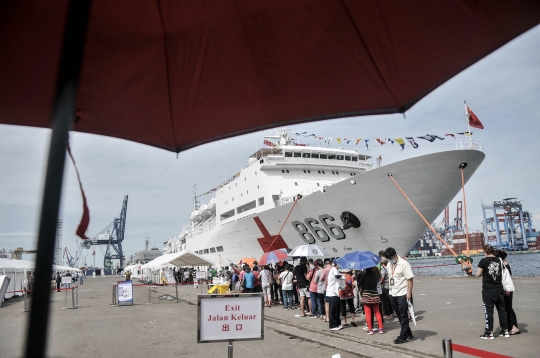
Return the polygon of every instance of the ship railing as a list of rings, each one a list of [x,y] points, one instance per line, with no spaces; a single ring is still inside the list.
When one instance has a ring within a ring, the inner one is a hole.
[[[294,201],[298,194],[302,195],[302,197],[310,195],[318,192],[322,192],[323,191],[323,187],[317,187],[309,189],[300,192],[295,195],[287,197],[280,198],[279,200],[275,201],[274,202],[275,207],[278,207]]]
[[[360,168],[368,170],[372,168],[373,164],[368,161],[361,160],[357,162],[333,159],[308,158],[296,157],[285,157],[281,155],[268,155],[263,158],[270,164],[288,162],[286,163],[308,164],[313,165],[322,164],[336,167],[336,168],[340,167],[343,169],[351,168],[350,169]]]
[[[196,226],[191,232],[187,234],[187,238],[192,238],[201,234],[209,231],[215,228],[216,226],[215,220],[214,222],[201,226]]]
[[[454,277],[467,276],[466,272],[462,270],[462,265],[457,263],[453,263],[451,264],[443,264],[427,265],[411,266],[412,271],[417,273],[415,276],[418,282],[421,276],[426,277],[433,277],[440,276],[440,280],[444,277]]]
[[[481,151],[481,146],[480,142],[472,140],[466,139],[464,140],[456,140],[455,143],[455,149],[458,150],[476,150]]]

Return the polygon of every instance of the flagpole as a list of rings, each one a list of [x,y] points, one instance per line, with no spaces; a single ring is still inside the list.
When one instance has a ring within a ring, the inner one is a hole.
[[[467,126],[468,130],[469,144],[469,148],[467,149],[472,149],[472,136],[469,123],[469,117],[467,109],[466,100],[464,100],[464,106],[466,117]]]

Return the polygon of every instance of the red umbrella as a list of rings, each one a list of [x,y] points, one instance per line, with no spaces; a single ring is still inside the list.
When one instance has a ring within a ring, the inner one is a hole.
[[[287,252],[280,249],[281,250],[274,250],[263,254],[259,260],[258,261],[259,265],[266,265],[272,263],[276,263],[280,261],[282,261],[288,258],[289,258],[289,256]]]
[[[40,221],[34,294],[40,300],[33,300],[27,338],[27,357],[44,355],[48,319],[49,287],[68,133],[69,129],[127,139],[178,152],[209,141],[280,125],[347,116],[403,112],[440,85],[461,71],[540,22],[540,3],[536,0],[497,1],[487,0],[408,1],[394,2],[385,1],[279,0],[255,1],[101,0],[51,1],[3,1],[0,9],[0,123],[53,128],[51,140]]]

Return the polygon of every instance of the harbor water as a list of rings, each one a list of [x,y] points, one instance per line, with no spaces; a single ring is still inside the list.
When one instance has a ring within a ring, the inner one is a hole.
[[[410,259],[410,263],[413,269],[413,273],[418,276],[463,276],[461,265],[455,264],[455,257],[444,257],[446,258],[420,259]],[[540,253],[535,253],[533,254],[509,254],[507,259],[514,277],[521,277],[540,276]],[[476,272],[476,270],[478,263],[484,256],[472,257],[473,261],[473,272]]]

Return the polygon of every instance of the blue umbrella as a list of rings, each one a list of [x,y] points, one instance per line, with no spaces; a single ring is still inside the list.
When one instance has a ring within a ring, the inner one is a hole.
[[[357,270],[361,270],[376,266],[381,260],[379,256],[369,251],[357,251],[348,253],[342,257],[336,260],[338,265],[344,269]]]

